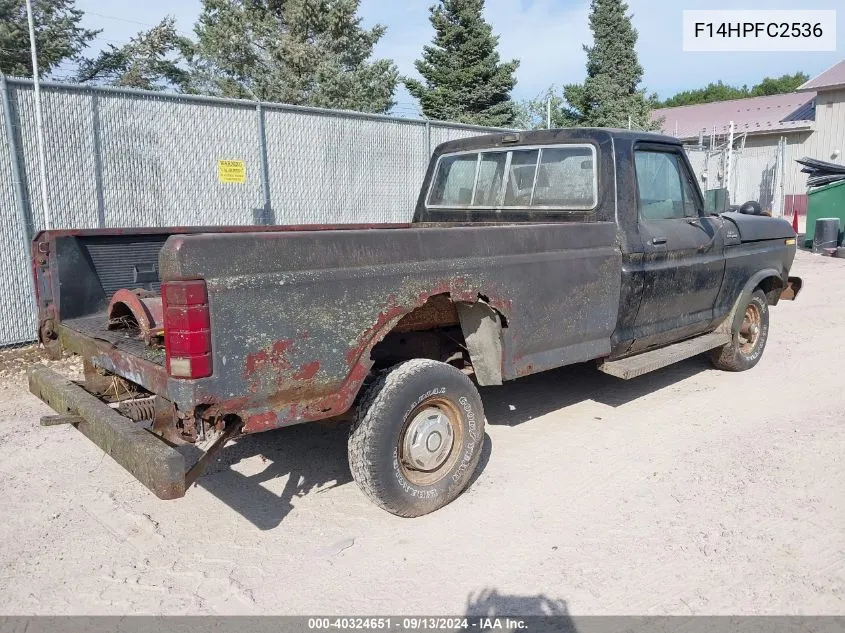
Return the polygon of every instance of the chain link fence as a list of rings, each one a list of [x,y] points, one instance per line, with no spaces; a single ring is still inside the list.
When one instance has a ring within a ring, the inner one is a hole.
[[[440,142],[497,131],[493,128],[234,100],[42,82],[48,210],[43,205],[37,147],[34,93],[31,80],[4,78],[0,82],[0,204],[2,208],[0,259],[4,274],[0,280],[0,346],[32,341],[37,333],[28,241],[49,223],[51,229],[160,226],[409,222],[431,152]],[[233,178],[221,178],[219,160],[236,167]]]
[[[727,189],[729,194],[728,204],[739,205],[751,200],[759,202],[763,208],[776,216],[783,216],[783,201],[785,181],[784,149],[785,143],[775,145],[736,147],[729,155],[727,147],[718,147],[714,149],[704,149],[694,146],[685,148],[694,172],[703,191],[718,189]]]

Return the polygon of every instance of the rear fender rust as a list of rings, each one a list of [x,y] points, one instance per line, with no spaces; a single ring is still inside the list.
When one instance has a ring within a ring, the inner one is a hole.
[[[460,303],[476,303],[481,297],[507,319],[510,313],[511,301],[499,298],[496,294],[487,294],[484,289],[470,286],[463,277],[454,280],[436,284],[428,290],[419,293],[413,302],[405,305],[396,304],[395,296],[391,296],[387,305],[380,313],[375,323],[364,332],[356,344],[346,354],[347,365],[353,366],[389,333],[395,330],[402,320],[407,318],[408,327],[420,326],[426,320],[430,322],[435,312],[444,310],[443,306],[433,307],[431,313],[419,312],[422,316],[418,324],[412,313],[424,307],[431,299],[441,296],[454,306]]]
[[[444,326],[460,324],[457,308],[448,294],[439,294],[432,296],[418,308],[414,309],[402,317],[391,331],[400,332],[422,331]]]
[[[478,288],[472,287],[461,277],[434,286],[417,294],[412,302],[399,304],[395,295],[390,296],[373,324],[365,330],[344,356],[349,372],[340,384],[321,380],[319,361],[312,360],[302,365],[291,362],[290,357],[298,340],[311,337],[307,332],[299,333],[296,338],[277,341],[269,347],[248,355],[245,361],[243,375],[249,385],[250,395],[216,402],[208,402],[209,407],[203,415],[240,414],[245,421],[243,433],[252,433],[297,423],[334,418],[347,412],[353,404],[373,365],[370,355],[372,348],[398,327],[413,330],[432,325],[438,318],[455,323],[458,303],[477,303],[481,294]],[[510,301],[484,295],[498,312],[510,312]],[[266,384],[268,369],[273,378],[275,392],[261,402],[262,383]]]
[[[287,402],[276,404],[272,398],[267,402],[267,406],[241,409],[240,414],[245,421],[242,433],[249,434],[301,423],[335,418],[348,412],[355,401],[361,386],[369,373],[371,363],[356,365],[338,390],[329,395],[308,401]],[[228,403],[222,403],[214,406],[214,410],[227,410]]]

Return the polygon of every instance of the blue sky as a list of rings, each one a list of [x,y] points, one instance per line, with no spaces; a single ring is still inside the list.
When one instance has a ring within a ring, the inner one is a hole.
[[[681,23],[683,9],[797,9],[803,4],[790,0],[745,0],[740,7],[731,0],[628,0],[634,23],[639,32],[638,54],[645,71],[644,85],[662,97],[719,80],[732,84],[753,84],[763,77],[802,70],[813,76],[845,57],[845,6],[841,0],[810,0],[805,8],[820,9],[838,9],[837,52],[811,53],[695,53],[682,51]],[[487,0],[485,14],[500,39],[500,49],[503,59],[521,59],[515,96],[519,99],[534,97],[550,85],[579,81],[583,78],[585,59],[581,44],[589,43],[588,0]],[[77,0],[77,6],[86,12],[86,27],[104,29],[95,45],[118,44],[167,15],[174,15],[180,30],[190,34],[201,7],[201,0]],[[403,74],[415,74],[413,63],[433,34],[428,18],[429,0],[361,0],[360,14],[366,26],[381,22],[389,28],[376,50],[377,56],[394,58]],[[397,95],[397,113],[413,115],[418,106],[402,88]]]

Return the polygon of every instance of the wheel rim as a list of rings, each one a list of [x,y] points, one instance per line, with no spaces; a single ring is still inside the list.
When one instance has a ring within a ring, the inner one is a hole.
[[[398,458],[401,471],[408,480],[417,485],[430,485],[444,476],[450,469],[457,454],[455,447],[460,445],[462,438],[459,411],[453,404],[443,399],[429,399],[416,407],[410,414],[398,442]]]
[[[758,305],[751,303],[746,309],[744,317],[739,333],[741,353],[746,354],[751,353],[759,340],[761,327],[761,313]]]

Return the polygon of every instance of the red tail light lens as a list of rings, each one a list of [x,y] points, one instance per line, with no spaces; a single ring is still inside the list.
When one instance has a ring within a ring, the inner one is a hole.
[[[209,308],[205,280],[188,281],[168,282],[162,283],[162,296],[164,312],[164,322],[166,365],[169,375],[175,378],[197,379],[212,376],[211,338]]]

